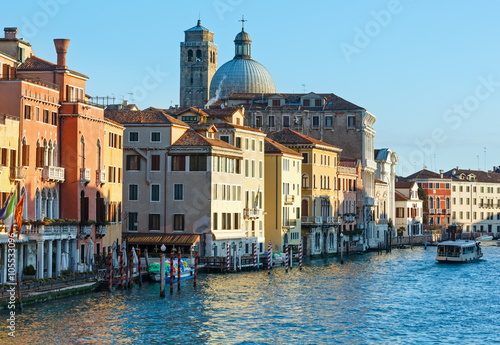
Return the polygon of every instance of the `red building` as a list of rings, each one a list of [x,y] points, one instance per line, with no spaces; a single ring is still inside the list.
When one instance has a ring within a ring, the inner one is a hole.
[[[427,200],[428,210],[424,210],[424,220],[427,215],[428,223],[424,225],[424,229],[429,229],[436,226],[442,228],[449,226],[451,223],[451,179],[443,176],[443,172],[441,169],[440,174],[424,169],[405,178],[406,180],[417,182],[418,186],[424,190],[427,196]]]

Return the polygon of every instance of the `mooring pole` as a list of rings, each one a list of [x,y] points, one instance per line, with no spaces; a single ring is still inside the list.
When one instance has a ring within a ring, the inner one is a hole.
[[[164,255],[162,252],[160,255],[160,297],[165,297],[165,264]]]
[[[178,251],[178,282],[177,283],[179,292],[181,288],[181,264],[182,266],[181,259],[181,254],[179,249]]]
[[[197,274],[198,264],[198,252],[196,249],[195,254],[195,260],[194,277],[194,281],[193,285],[195,289],[196,287]]]
[[[170,294],[174,293],[173,292],[173,280],[174,276],[173,267],[174,266],[173,261],[173,252],[171,252],[170,257]]]

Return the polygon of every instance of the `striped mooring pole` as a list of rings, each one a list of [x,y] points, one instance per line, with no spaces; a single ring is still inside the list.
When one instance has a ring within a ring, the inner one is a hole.
[[[182,266],[181,259],[181,254],[179,249],[178,251],[178,268],[177,266],[178,274],[178,280],[177,282],[179,292],[181,288],[181,264]]]
[[[288,255],[289,247],[287,242],[285,245],[285,265],[286,273],[288,273],[289,263],[289,256]]]
[[[138,247],[137,253],[138,259],[138,267],[139,281],[139,285],[142,286],[142,282],[141,265],[141,251]]]
[[[123,251],[120,251],[120,287],[123,291]]]
[[[131,248],[130,252],[130,256],[129,260],[130,266],[129,268],[130,274],[129,288],[132,288],[133,284],[133,278],[134,280],[133,271],[134,266],[133,259],[133,249]]]
[[[108,275],[109,287],[109,291],[112,291],[112,252],[110,251],[108,251]]]
[[[271,256],[272,254],[272,244],[270,240],[268,247],[267,263],[268,273],[269,275],[270,273],[272,262]]]
[[[253,244],[253,257],[254,269],[257,269],[257,244],[255,241]]]
[[[195,289],[196,287],[197,272],[198,266],[198,252],[196,249],[195,254],[195,260],[194,277],[194,281],[193,285]]]
[[[226,247],[227,251],[226,262],[226,267],[228,273],[230,270],[230,245],[228,241]]]
[[[160,297],[165,297],[165,262],[164,255],[162,252],[160,255]]]
[[[299,270],[302,270],[302,258],[303,254],[302,249],[302,242],[300,242],[299,245]]]
[[[170,257],[170,294],[174,293],[173,292],[173,280],[174,276],[173,267],[174,267],[173,260],[173,252],[171,252]]]

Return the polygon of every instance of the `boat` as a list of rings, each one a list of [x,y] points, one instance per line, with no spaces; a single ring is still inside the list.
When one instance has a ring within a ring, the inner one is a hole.
[[[493,236],[487,235],[483,235],[485,236],[481,236],[476,239],[478,241],[491,241],[493,240]]]
[[[474,261],[478,261],[483,255],[482,251],[480,247],[480,242],[471,240],[458,240],[454,241],[445,241],[438,244],[437,248],[436,261],[444,263],[462,263]]]
[[[496,242],[497,246],[500,246],[500,239],[497,239]]]
[[[181,280],[192,278],[194,275],[194,269],[188,265],[188,259],[181,259]],[[150,263],[148,270],[151,281],[160,282],[160,262]],[[166,259],[165,264],[165,279],[168,283],[170,279],[170,261]],[[178,268],[177,259],[174,259],[173,264],[173,276],[174,282],[178,277]]]

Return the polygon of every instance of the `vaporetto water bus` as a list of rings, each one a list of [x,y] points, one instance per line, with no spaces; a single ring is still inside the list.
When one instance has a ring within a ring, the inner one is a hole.
[[[458,240],[454,241],[445,241],[438,244],[437,248],[436,261],[444,263],[462,263],[474,261],[478,261],[483,255],[482,251],[480,247],[480,243],[473,240]]]

